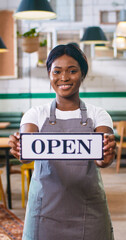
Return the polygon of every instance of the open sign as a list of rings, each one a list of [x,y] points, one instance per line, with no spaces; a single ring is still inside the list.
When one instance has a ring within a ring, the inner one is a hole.
[[[103,160],[103,133],[21,133],[20,139],[21,145],[21,160]]]

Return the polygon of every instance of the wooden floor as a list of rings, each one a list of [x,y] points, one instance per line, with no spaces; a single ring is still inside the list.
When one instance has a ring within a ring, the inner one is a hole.
[[[120,168],[120,172],[117,174],[115,170],[115,161],[110,167],[105,169],[101,169],[101,172],[105,189],[105,190],[107,197],[110,211],[114,230],[115,240],[124,240],[126,236],[126,166]],[[20,219],[24,220],[25,213],[25,209],[22,208],[21,203],[21,175],[19,174],[14,174],[12,175],[11,176],[11,181],[12,201],[12,205],[13,209],[12,210]],[[3,167],[4,173],[2,176],[2,179],[4,183],[4,188],[6,192],[6,172],[5,167]]]
[[[103,180],[106,194],[107,196],[109,207],[110,212],[114,230],[115,240],[124,240],[126,237],[126,166],[120,168],[120,172],[117,174],[115,171],[115,162],[111,167],[104,169],[101,170]]]

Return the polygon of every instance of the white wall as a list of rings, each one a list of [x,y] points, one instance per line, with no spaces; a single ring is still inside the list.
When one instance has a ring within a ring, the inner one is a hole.
[[[19,75],[18,79],[14,79],[10,80],[4,79],[5,80],[0,79],[0,93],[27,93],[30,91],[33,93],[50,93],[50,85],[47,73],[45,68],[41,68],[37,67],[37,53],[28,54],[22,52],[20,40],[18,40],[18,55]],[[121,92],[119,91],[126,92],[126,59],[105,59],[100,60],[96,59],[92,61],[92,69],[89,73],[86,79],[82,85],[80,91],[83,92]],[[93,17],[94,23],[99,26],[99,18],[98,9],[108,10],[113,8],[112,3],[114,1],[98,0],[83,0],[83,15],[82,28],[92,24],[92,3],[94,3],[94,7],[93,12],[95,13]],[[0,111],[21,111],[25,112],[31,105],[35,105],[42,104],[46,102],[51,101],[50,97],[49,99],[31,99],[33,100],[25,99],[8,99],[0,100]],[[106,98],[85,98],[84,101],[92,103],[101,106],[107,109],[114,109],[118,110],[122,109],[126,110],[126,98]],[[16,1],[12,0],[4,1],[0,0],[0,9],[16,9],[20,1]],[[27,26],[37,26],[38,22],[33,21],[29,24],[26,20],[19,24],[21,25],[21,29],[27,30]],[[49,21],[46,25],[53,23],[54,26],[55,21]],[[113,28],[114,30],[115,26],[109,26],[109,30]],[[82,0],[77,3],[82,5]],[[120,0],[119,3],[124,2]],[[42,22],[41,25],[45,25]]]
[[[0,0],[0,10],[6,10],[4,9],[8,10],[6,9],[10,10],[8,9],[15,10],[16,10],[16,9],[21,1],[22,0],[15,0],[17,1],[13,0],[3,0],[5,1]]]

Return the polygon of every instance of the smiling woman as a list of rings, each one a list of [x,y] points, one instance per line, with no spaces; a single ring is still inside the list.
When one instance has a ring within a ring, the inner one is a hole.
[[[79,108],[79,88],[81,84],[81,83],[86,76],[88,69],[88,65],[86,57],[84,54],[78,47],[71,44],[67,44],[69,45],[60,45],[53,49],[50,54],[47,61],[47,68],[51,83],[52,86],[56,93],[57,105],[57,107],[61,110],[73,110]],[[73,104],[68,105],[68,96],[69,97],[69,101]],[[63,96],[67,98],[67,100],[66,98],[62,98]],[[66,99],[67,101],[67,105],[66,103]],[[61,97],[61,101],[60,100]]]
[[[36,160],[34,166],[34,170],[31,181],[27,208],[23,234],[23,240],[30,240],[28,239],[39,240],[43,239],[50,240],[77,240],[75,239],[92,240],[114,240],[113,232],[104,189],[100,175],[99,167],[108,167],[112,162],[115,155],[115,142],[112,127],[112,121],[107,112],[103,109],[90,104],[84,103],[79,97],[79,88],[81,83],[86,76],[88,69],[88,65],[86,57],[80,49],[72,44],[60,45],[54,48],[50,53],[47,60],[47,70],[50,78],[51,84],[56,93],[56,99],[52,102],[45,105],[32,108],[24,114],[21,123],[21,133],[33,133],[37,132],[44,133],[48,135],[52,133],[58,133],[60,136],[64,133],[70,134],[75,132],[78,136],[80,132],[88,134],[96,132],[102,132],[104,136],[104,141],[102,143],[104,155],[104,159],[99,161],[94,158],[91,160],[69,159],[69,156],[64,160],[58,160],[58,153],[57,149],[53,154],[53,159],[47,159],[44,162],[42,156],[40,160]],[[20,151],[19,134],[17,133],[10,138],[11,153],[20,159]],[[64,141],[70,151],[72,146],[70,137],[70,142]],[[55,140],[57,146],[59,143],[58,136]]]
[[[71,95],[72,100],[77,100],[77,99],[79,95],[79,88],[81,83],[82,77],[82,75],[80,67],[77,61],[72,58],[73,57],[67,56],[66,54],[56,59],[52,64],[52,66],[50,72],[49,72],[51,84],[56,93],[56,97],[58,102],[60,101],[60,97],[70,97]],[[68,107],[69,106],[64,104],[64,110],[67,110]],[[78,105],[77,108],[79,107]],[[62,108],[61,110],[63,110]]]

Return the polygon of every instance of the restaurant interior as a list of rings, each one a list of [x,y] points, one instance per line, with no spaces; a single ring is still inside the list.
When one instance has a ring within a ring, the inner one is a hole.
[[[53,90],[50,86],[48,74],[46,68],[46,60],[50,50],[59,44],[64,44],[71,43],[77,45],[87,56],[89,66],[89,70],[86,79],[82,83],[80,89],[80,98],[87,103],[96,105],[105,109],[111,116],[113,123],[113,127],[116,143],[116,153],[114,161],[109,167],[100,169],[108,202],[114,230],[115,240],[122,240],[126,234],[126,0],[66,0],[62,1],[58,0],[41,0],[37,1],[25,0],[1,0],[0,3],[0,203],[20,219],[24,223],[25,212],[27,203],[30,181],[34,168],[34,162],[27,164],[23,164],[10,154],[9,136],[20,130],[20,122],[24,113],[30,108],[50,102],[55,98],[55,94]],[[13,239],[8,234],[8,238],[0,238],[6,240]],[[0,236],[3,234],[0,229]]]

